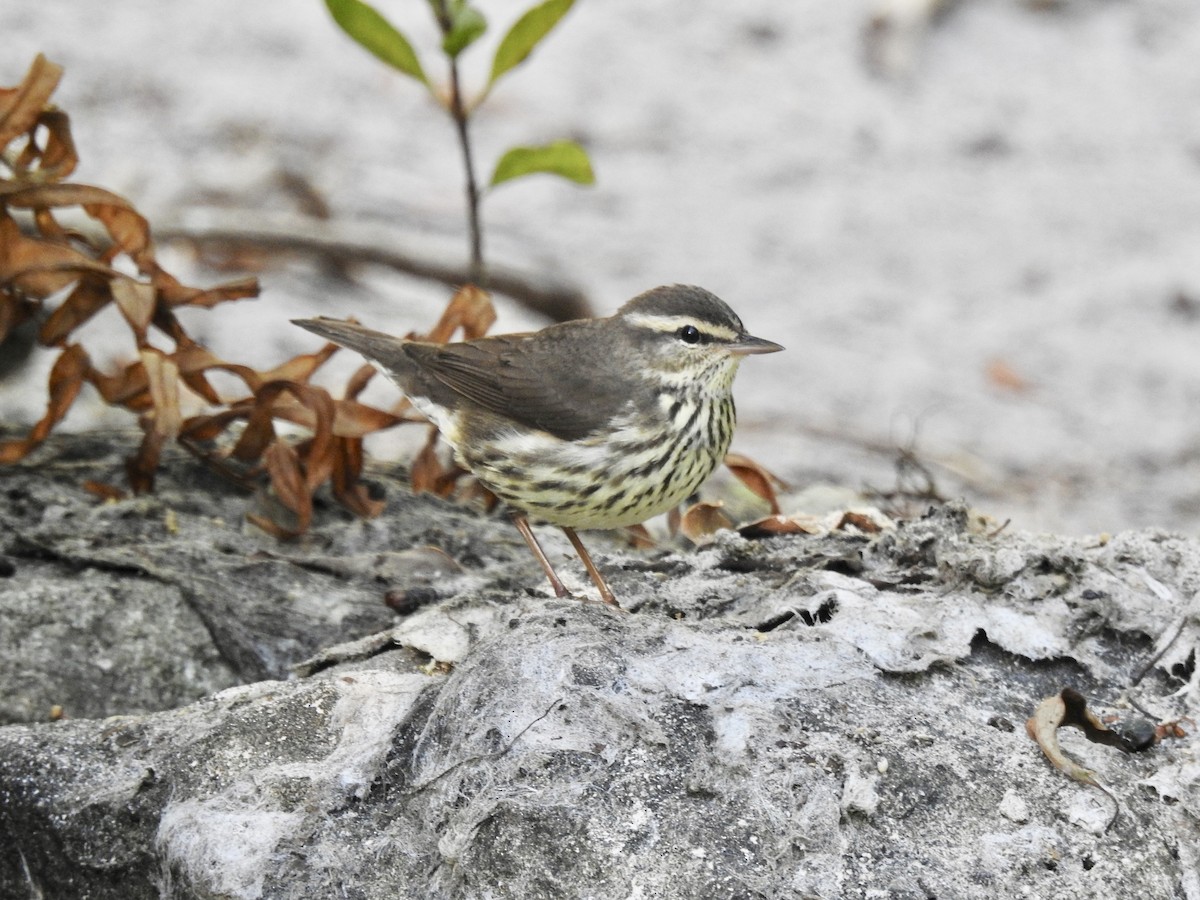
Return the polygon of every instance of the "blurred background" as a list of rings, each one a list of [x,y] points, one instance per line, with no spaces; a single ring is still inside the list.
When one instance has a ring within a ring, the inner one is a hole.
[[[728,300],[752,332],[783,343],[787,353],[747,360],[736,384],[741,426],[734,445],[799,487],[822,483],[887,491],[930,478],[942,496],[960,496],[1014,528],[1082,534],[1149,526],[1200,532],[1200,6],[1192,0],[1022,0],[779,2],[581,0],[526,64],[500,83],[472,127],[483,175],[507,146],[573,137],[589,150],[599,183],[588,189],[540,176],[499,187],[483,204],[488,260],[538,285],[578,289],[598,315],[657,283],[696,282]],[[153,223],[168,270],[199,286],[247,271],[262,278],[263,298],[188,313],[187,328],[224,356],[266,368],[317,343],[285,320],[315,314],[347,316],[396,333],[430,326],[451,294],[446,285],[372,262],[334,266],[307,253],[204,238],[229,229],[297,232],[316,222],[328,234],[464,269],[467,256],[459,159],[452,128],[419,86],[389,70],[339,32],[318,0],[208,0],[200,5],[121,0],[100,4],[45,0],[0,6],[0,84],[17,85],[38,51],[67,68],[55,101],[70,113],[82,163],[74,179],[125,194]],[[0,421],[29,424],[42,414],[50,352],[0,380]],[[467,85],[482,85],[496,41],[529,3],[477,0],[491,30],[463,59]],[[444,77],[425,1],[379,0],[377,7],[410,34],[433,78]],[[132,417],[85,398],[71,413],[66,427],[133,426]],[[110,309],[87,328],[113,331],[96,364],[126,362],[135,348]],[[499,295],[497,332],[538,327],[549,320],[515,300]]]

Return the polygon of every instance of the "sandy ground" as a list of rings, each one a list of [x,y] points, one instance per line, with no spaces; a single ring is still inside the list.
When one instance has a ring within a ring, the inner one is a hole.
[[[882,75],[865,52],[871,3],[581,2],[529,64],[500,85],[474,129],[483,170],[507,145],[573,136],[589,147],[600,183],[586,190],[545,178],[504,186],[486,201],[492,260],[567,278],[581,286],[603,314],[645,287],[672,281],[700,283],[728,299],[753,331],[784,343],[788,353],[748,361],[737,385],[743,425],[735,444],[799,483],[891,486],[897,446],[916,450],[943,489],[1023,528],[1079,533],[1158,525],[1195,534],[1200,524],[1200,66],[1200,6],[1186,0],[1067,2],[1040,8],[1013,0],[963,0],[929,28],[888,46],[908,61]],[[101,5],[42,0],[0,7],[1,83],[15,85],[38,50],[68,69],[56,100],[71,113],[84,163],[77,177],[127,194],[156,224],[186,227],[207,209],[241,218],[301,212],[279,180],[285,171],[310,182],[329,204],[334,222],[380,223],[455,253],[463,230],[453,135],[414,83],[391,74],[335,30],[320,2],[211,0],[190,6],[119,0]],[[367,268],[352,286],[296,261],[263,271],[264,299],[188,320],[220,353],[266,366],[313,344],[284,319],[317,312],[351,315],[401,332],[430,319],[447,297],[442,287]],[[47,357],[25,376],[0,384],[0,416],[9,423],[38,416]],[[424,3],[380,3],[427,53],[434,44]],[[186,280],[209,282],[221,277],[168,248],[167,261]],[[524,4],[484,2],[495,40]],[[69,425],[125,422],[84,403]],[[534,325],[527,312],[503,306],[500,330]],[[467,76],[480,80],[491,53],[475,50]],[[118,359],[130,351],[124,338],[94,355]]]

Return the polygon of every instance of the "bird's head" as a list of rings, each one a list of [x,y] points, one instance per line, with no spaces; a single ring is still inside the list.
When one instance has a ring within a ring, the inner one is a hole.
[[[776,352],[784,348],[779,344],[747,333],[740,319],[727,304],[708,291],[695,286],[671,285],[652,289],[627,302],[613,317],[613,321],[623,326],[638,360],[646,367],[648,375],[654,375],[665,384],[705,383],[728,388],[741,360],[746,355]]]

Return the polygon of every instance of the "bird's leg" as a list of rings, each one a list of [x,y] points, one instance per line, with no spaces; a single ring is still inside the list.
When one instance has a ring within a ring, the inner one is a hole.
[[[572,544],[584,565],[589,575],[599,591],[602,600],[607,604],[620,609],[620,605],[608,584],[592,560],[581,540],[573,529],[565,526],[561,526],[562,530],[566,535]]]
[[[555,592],[556,598],[573,597],[557,575],[550,562],[534,536],[526,517],[521,515],[514,515],[512,521],[543,569]]]

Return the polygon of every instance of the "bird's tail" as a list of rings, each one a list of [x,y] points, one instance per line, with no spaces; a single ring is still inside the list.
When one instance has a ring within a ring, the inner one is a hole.
[[[323,317],[291,320],[294,324],[349,349],[356,351],[368,359],[394,372],[403,371],[410,367],[402,348],[408,341],[354,323]]]

